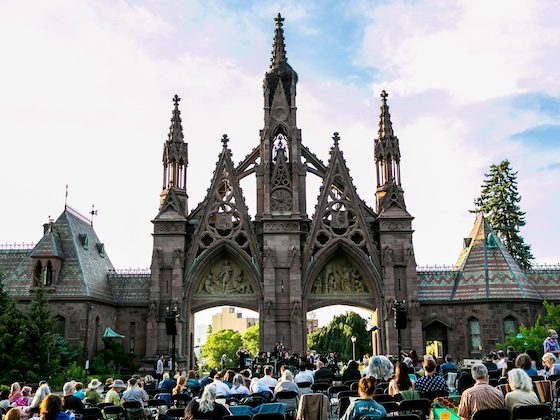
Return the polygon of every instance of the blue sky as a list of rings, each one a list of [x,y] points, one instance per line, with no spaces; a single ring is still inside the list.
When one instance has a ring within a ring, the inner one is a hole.
[[[116,268],[150,266],[152,219],[156,214],[161,180],[161,150],[168,131],[173,94],[180,95],[183,126],[190,150],[189,189],[191,210],[204,197],[221,145],[221,134],[228,133],[235,161],[241,160],[258,142],[258,131],[262,126],[262,79],[269,64],[275,16],[280,11],[284,15],[288,60],[298,73],[298,123],[303,133],[303,142],[326,161],[333,131],[341,132],[341,146],[360,196],[374,207],[375,178],[372,143],[377,131],[380,90],[388,90],[393,124],[401,145],[403,186],[408,209],[414,217],[414,245],[419,265],[453,264],[474,221],[469,212],[489,165],[507,158],[517,172],[527,224],[522,231],[539,262],[560,262],[560,94],[560,28],[555,21],[560,14],[560,3],[525,1],[345,1],[137,1],[85,1],[23,2],[10,0],[0,3],[0,45],[4,58],[0,74],[1,197],[0,216],[0,242],[37,242],[49,215],[56,217],[63,210],[65,185],[69,184],[69,205],[86,214],[94,202],[100,213],[94,224]],[[319,183],[310,176],[308,211],[313,211]],[[251,213],[254,209],[254,184],[247,180],[243,186]]]

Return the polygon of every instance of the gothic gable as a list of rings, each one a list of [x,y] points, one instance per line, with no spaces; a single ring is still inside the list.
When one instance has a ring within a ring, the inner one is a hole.
[[[335,133],[334,139],[335,143],[331,151],[331,155],[325,176],[324,176],[318,203],[316,207],[311,230],[305,252],[305,262],[309,263],[316,254],[336,241],[342,240],[352,247],[360,249],[366,255],[374,256],[374,249],[371,236],[362,211],[361,202],[357,194],[342,154],[338,146],[339,134]]]
[[[196,211],[200,216],[197,227],[192,239],[192,245],[189,253],[191,261],[223,242],[226,241],[256,261],[261,260],[256,246],[255,235],[231,158],[231,152],[227,147],[228,137],[224,135],[223,141],[224,146],[220,155],[208,193],[204,201]]]

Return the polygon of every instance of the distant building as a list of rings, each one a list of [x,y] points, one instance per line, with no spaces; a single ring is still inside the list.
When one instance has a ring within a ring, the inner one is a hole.
[[[242,334],[250,327],[258,323],[258,318],[244,318],[241,312],[237,312],[234,307],[224,307],[220,313],[212,315],[212,332],[214,333],[221,330],[231,329]]]

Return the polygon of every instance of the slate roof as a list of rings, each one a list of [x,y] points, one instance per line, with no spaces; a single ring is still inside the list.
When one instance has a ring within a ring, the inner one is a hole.
[[[149,292],[150,270],[115,270],[108,274],[109,287],[111,288],[114,302],[118,304],[147,304],[149,296]]]
[[[494,233],[485,218],[479,215],[469,237],[465,241],[465,245],[458,259],[454,269],[437,271],[423,270],[418,271],[418,281],[419,299],[421,303],[453,301],[467,301],[487,299],[512,300],[526,299],[543,301],[545,294],[542,293],[546,287],[538,288],[535,279],[539,279],[539,283],[546,283],[547,276],[528,276],[518,265]],[[558,276],[555,283],[558,284]]]
[[[10,273],[11,273],[19,267],[25,260],[30,254],[33,249],[32,247],[20,248],[14,247],[14,248],[5,246],[3,249],[0,249],[0,270],[5,276],[6,279]]]
[[[33,268],[34,262],[32,256],[63,256],[61,268],[52,297],[82,297],[87,296],[107,300],[112,300],[112,295],[107,278],[107,273],[114,269],[109,257],[96,246],[101,243],[89,221],[68,206],[31,252],[26,255],[15,269],[7,270],[6,288],[9,293],[15,296],[28,296],[33,280]],[[83,239],[87,238],[87,247],[83,243]]]

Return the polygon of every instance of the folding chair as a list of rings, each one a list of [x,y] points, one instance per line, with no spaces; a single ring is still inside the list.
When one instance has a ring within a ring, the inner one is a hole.
[[[310,388],[315,393],[321,393],[325,395],[327,395],[328,388],[331,386],[329,382],[317,382],[313,384],[312,384]]]
[[[545,404],[538,404],[540,405],[520,406],[514,407],[511,417],[512,420],[523,419],[531,420],[532,419],[541,419],[545,420],[553,418],[552,417],[551,407]]]
[[[184,409],[192,399],[190,395],[186,394],[176,394],[171,397],[173,407],[176,408],[180,408]]]
[[[472,420],[510,420],[511,415],[509,411],[504,408],[499,409],[489,409],[479,410],[475,412],[471,419]]]
[[[380,405],[382,405],[385,409],[387,413],[390,417],[391,413],[394,413],[399,412],[399,404],[395,401],[388,401],[384,402],[381,402]]]
[[[534,391],[542,404],[546,404],[551,406],[553,402],[553,394],[552,383],[546,379],[542,381],[533,381],[533,387]]]
[[[185,417],[185,409],[171,408],[166,411],[165,415],[174,419],[180,419],[184,417]]]
[[[431,406],[431,401],[422,397],[421,399],[417,399],[403,400],[399,405],[399,414],[418,414],[423,420],[429,417],[430,410]]]
[[[327,396],[329,399],[330,407],[330,411],[332,415],[332,409],[338,405],[338,394],[343,391],[348,391],[350,390],[348,386],[344,385],[332,385],[334,386],[330,386],[327,390]]]
[[[126,416],[128,420],[142,420],[146,418],[143,407],[142,403],[138,401],[126,401],[122,403],[122,408],[124,409]]]
[[[387,402],[391,401],[391,402],[395,401],[393,397],[389,394],[380,393],[376,393],[374,397],[375,401],[379,403]]]
[[[82,420],[102,420],[103,418],[101,409],[97,407],[86,407],[82,412]]]
[[[109,406],[105,406],[102,410],[103,416],[104,418],[108,418],[120,420],[125,420],[126,418],[126,414],[124,408],[119,406],[107,405]]]

